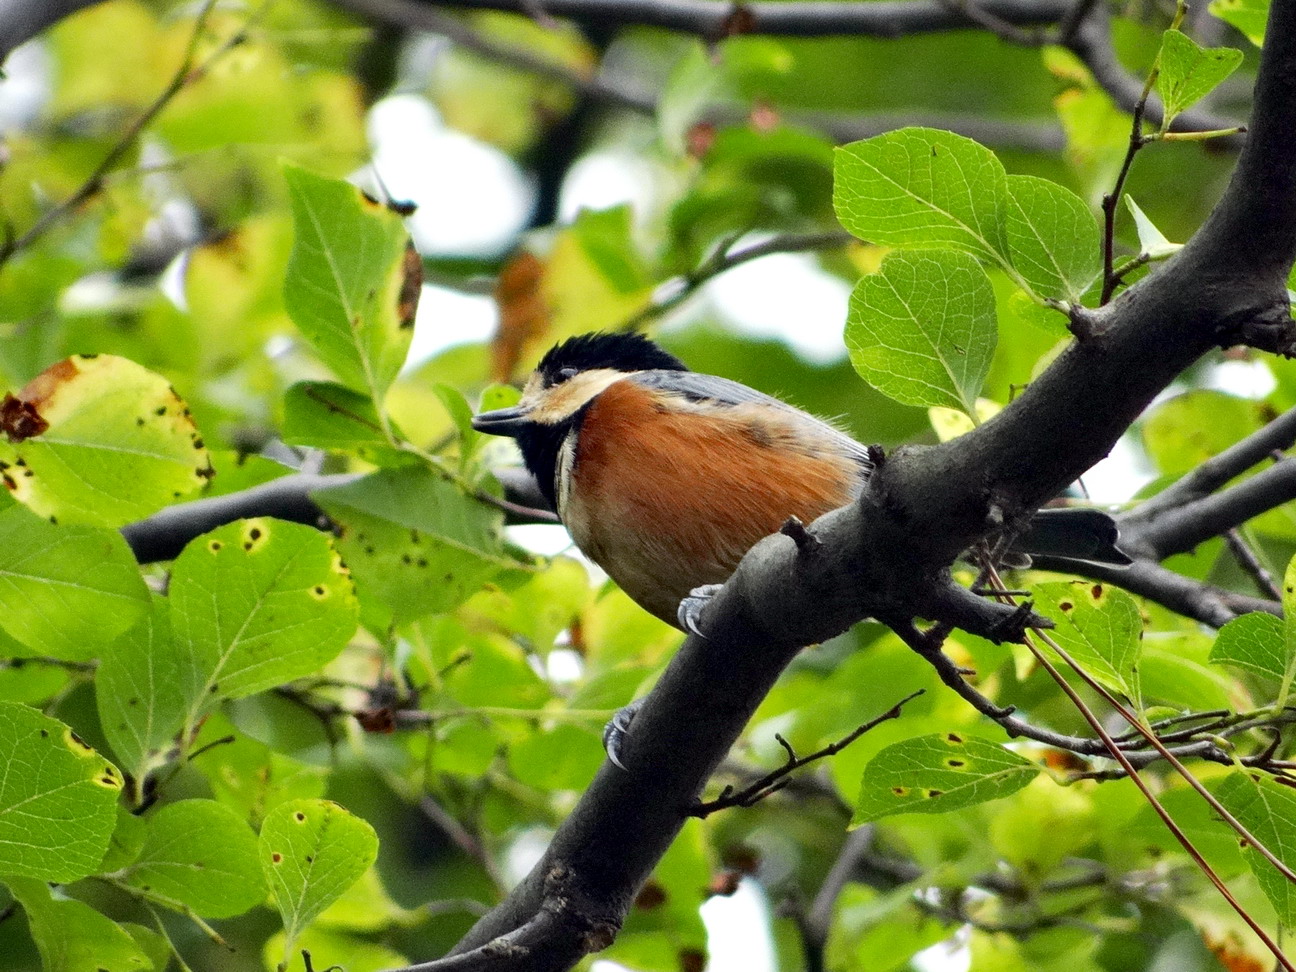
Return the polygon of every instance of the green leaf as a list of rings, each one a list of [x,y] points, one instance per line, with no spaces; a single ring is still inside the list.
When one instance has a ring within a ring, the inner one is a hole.
[[[1101,272],[1101,242],[1097,223],[1092,212],[1079,196],[1054,182],[1032,176],[1009,175],[1007,179],[1008,201],[1005,223],[1009,257],[1013,266],[1039,298],[1054,298],[1077,302]]]
[[[1220,629],[1210,654],[1210,662],[1227,664],[1272,679],[1283,680],[1292,662],[1289,652],[1284,620],[1265,612],[1253,612],[1241,616],[1229,622]]]
[[[0,875],[17,875],[55,882],[70,882],[94,873],[104,858],[116,821],[116,802],[123,782],[116,768],[74,734],[68,726],[29,707],[14,703],[0,703]]]
[[[1210,389],[1197,389],[1168,399],[1153,408],[1141,425],[1145,447],[1161,473],[1174,476],[1186,472],[1232,445],[1264,424],[1267,405]]]
[[[265,900],[266,886],[259,859],[257,837],[245,821],[232,810],[210,799],[189,799],[164,806],[149,818],[140,854],[121,876],[126,883],[163,902],[181,902],[202,917],[226,918],[241,914]]]
[[[1137,604],[1131,596],[1116,587],[1085,581],[1042,583],[1031,588],[1039,611],[1054,620],[1056,627],[1048,633],[1087,672],[1108,687],[1119,690],[1141,707],[1138,668],[1141,650],[1142,619]]]
[[[1216,797],[1244,826],[1262,844],[1289,868],[1296,869],[1296,791],[1263,774],[1234,771],[1216,790]],[[1296,886],[1251,847],[1245,846],[1244,855],[1262,889],[1273,905],[1282,924],[1288,927],[1296,926]]]
[[[582,210],[572,225],[572,232],[591,263],[619,294],[634,294],[652,285],[653,281],[640,259],[632,237],[632,213],[630,205],[625,204],[601,210]]]
[[[381,204],[370,200],[356,187],[344,181],[328,179],[287,163],[283,170],[290,191],[296,235],[284,285],[284,302],[294,322],[324,361],[348,387],[367,393],[380,407],[384,394],[404,363],[412,333],[413,314],[421,278],[421,262],[406,257],[412,250],[400,216]]]
[[[1210,13],[1235,27],[1257,46],[1263,45],[1270,4],[1270,0],[1211,0],[1208,9]]]
[[[189,411],[166,379],[127,359],[110,355],[72,356],[48,368],[25,387],[18,395],[29,415],[49,425],[43,431],[8,446],[0,440],[0,471],[16,497],[41,515],[69,523],[116,527],[145,517],[201,488],[212,475],[210,458]]]
[[[597,732],[564,723],[549,730],[532,733],[509,750],[508,759],[510,770],[520,782],[547,792],[558,790],[584,790],[603,762],[603,750]]]
[[[373,863],[377,854],[378,840],[372,827],[337,804],[322,800],[298,800],[279,805],[267,815],[260,834],[259,849],[261,864],[284,922],[286,935],[285,954],[291,952],[295,938],[311,921],[356,882]]]
[[[912,813],[944,813],[1007,796],[1029,783],[1041,771],[1034,763],[998,745],[979,738],[946,733],[916,737],[888,746],[877,754],[866,766],[853,819],[855,825],[895,814]]]
[[[473,410],[462,392],[450,385],[438,382],[433,386],[433,390],[451,418],[459,439],[459,451],[458,468],[461,475],[466,473],[474,457],[487,443],[492,437],[476,431],[472,426]]]
[[[1285,654],[1280,686],[1275,702],[1276,706],[1280,708],[1286,705],[1296,673],[1296,556],[1289,563],[1285,572],[1282,601],[1284,614],[1285,642]]]
[[[172,630],[189,670],[178,690],[184,692],[192,720],[213,699],[243,697],[315,671],[339,653],[356,630],[358,608],[349,574],[326,535],[309,527],[266,517],[231,522],[190,542],[174,563],[170,585]]]
[[[168,600],[154,595],[150,614],[110,645],[105,652],[96,676],[96,699],[101,727],[116,756],[134,779],[140,782],[171,745],[185,723],[187,698],[178,690],[187,669],[172,637]]]
[[[893,399],[910,405],[955,407],[972,415],[997,342],[994,292],[984,271],[973,257],[961,253],[936,251],[919,253],[897,252],[888,255],[878,272],[861,278],[851,297],[845,338],[855,370],[870,384]]]
[[[1178,637],[1149,639],[1144,641],[1138,667],[1139,686],[1146,704],[1160,703],[1171,706],[1180,711],[1191,710],[1229,709],[1235,704],[1236,682],[1226,671],[1207,663],[1208,642],[1200,644],[1196,632]]]
[[[354,482],[318,491],[313,496],[340,528],[339,547],[354,573],[361,597],[389,607],[398,622],[452,609],[477,591],[485,581],[512,563],[503,559],[498,536],[499,512],[464,494],[457,486],[424,467],[380,471]]]
[[[1158,60],[1159,70],[1155,86],[1165,105],[1162,131],[1167,131],[1173,118],[1205,96],[1232,73],[1243,60],[1242,52],[1231,48],[1203,48],[1178,29],[1164,32]]]
[[[701,41],[694,41],[689,44],[684,54],[676,60],[662,87],[656,106],[657,123],[663,141],[677,156],[687,151],[687,136],[694,124],[701,120],[706,106],[735,95],[731,79],[726,72],[717,68],[712,55]]]
[[[39,880],[25,879],[5,879],[11,891],[26,913],[29,928],[42,957],[44,972],[147,972],[158,968],[126,929],[81,901],[55,896],[53,891]]]
[[[1152,259],[1163,259],[1182,249],[1183,245],[1169,241],[1151,221],[1128,193],[1123,198],[1133,218],[1140,245],[1140,251]]]
[[[14,638],[38,652],[65,659],[84,660],[94,656],[98,649],[133,625],[148,608],[148,593],[133,557],[118,531],[90,527],[53,525],[17,504],[0,510],[0,625]]]
[[[700,957],[705,955],[708,936],[698,910],[705,900],[712,873],[711,848],[704,823],[689,819],[657,864],[629,915],[618,941],[606,954],[608,961],[627,964],[630,968],[673,970],[691,968],[691,963],[681,960],[681,954],[691,951]]]
[[[838,148],[834,165],[834,203],[840,223],[855,236],[877,244],[914,248],[959,250],[1002,264],[1008,251],[1004,212],[1008,195],[1007,178],[1002,165],[992,152],[970,139],[947,132],[920,128],[905,128]]]
[[[284,972],[306,972],[302,953],[307,952],[314,956],[326,956],[332,968],[349,972],[383,972],[410,964],[409,958],[385,945],[370,941],[362,934],[324,927],[322,922],[304,931],[297,939]],[[285,950],[285,936],[281,931],[266,941],[262,952],[266,969],[277,969]],[[321,972],[320,965],[312,964],[316,972]]]
[[[190,762],[207,780],[216,799],[235,810],[243,818],[259,823],[271,808],[288,800],[323,796],[329,769],[323,766],[309,765],[292,758],[237,730],[224,712],[218,711],[211,714],[204,723],[197,744],[232,737],[232,742],[209,747],[194,756]]]
[[[119,805],[117,809],[116,825],[113,831],[107,851],[99,866],[99,873],[106,874],[121,870],[134,862],[143,846],[147,824],[143,818],[130,812],[126,807]]]
[[[390,464],[394,461],[410,461],[412,457],[404,456],[391,447],[382,427],[382,423],[372,398],[337,383],[308,381],[294,384],[285,392],[282,437],[286,443],[329,450],[350,452],[370,462]]]

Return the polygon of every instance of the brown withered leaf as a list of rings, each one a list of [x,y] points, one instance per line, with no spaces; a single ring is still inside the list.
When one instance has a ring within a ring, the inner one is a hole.
[[[390,707],[383,706],[360,711],[355,713],[355,718],[363,730],[368,733],[383,734],[391,734],[397,729],[393,711]]]
[[[499,325],[491,347],[491,378],[496,381],[508,381],[529,348],[548,332],[550,321],[550,312],[541,290],[546,266],[538,257],[526,250],[520,250],[502,269],[497,279],[494,296],[499,310]]]
[[[1206,945],[1227,972],[1266,972],[1266,964],[1252,955],[1246,953],[1235,936],[1230,934],[1225,940],[1217,940],[1206,936]]]
[[[710,122],[701,121],[694,124],[689,128],[685,138],[686,147],[689,156],[695,159],[702,159],[709,153],[716,139],[717,131],[715,124]]]
[[[408,328],[413,326],[423,280],[423,266],[421,257],[412,242],[407,241],[402,264],[402,282],[398,302],[398,315],[401,328]]]

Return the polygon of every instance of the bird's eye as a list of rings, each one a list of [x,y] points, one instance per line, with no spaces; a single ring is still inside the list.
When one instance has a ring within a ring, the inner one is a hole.
[[[563,368],[558,373],[558,381],[561,382],[566,381],[574,377],[578,374],[578,369],[572,368]]]

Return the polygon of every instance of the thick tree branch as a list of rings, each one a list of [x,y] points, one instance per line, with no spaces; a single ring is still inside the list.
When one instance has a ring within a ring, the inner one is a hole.
[[[363,474],[327,474],[294,473],[246,490],[171,506],[146,519],[123,527],[121,531],[139,564],[172,560],[192,539],[217,527],[241,518],[266,516],[322,527],[328,525],[327,516],[311,497],[315,491],[346,484],[362,478]],[[504,487],[506,498],[503,502],[522,512],[506,512],[506,523],[554,523],[557,518],[547,512],[547,504],[533,478],[523,470],[498,470],[497,476]]]
[[[461,47],[501,65],[569,86],[587,101],[655,117],[659,94],[632,78],[601,69],[585,72],[542,56],[529,49],[504,43],[479,32],[469,22],[419,0],[332,0],[337,5],[368,18],[407,29],[428,31],[446,37]],[[839,144],[861,139],[909,125],[921,125],[953,131],[987,144],[1041,152],[1060,151],[1066,139],[1058,125],[1042,122],[984,118],[973,115],[929,113],[902,113],[863,115],[821,112],[789,112],[785,117],[789,123],[817,130]],[[703,120],[721,124],[742,124],[748,115],[745,106],[716,104],[704,111]]]
[[[146,519],[123,527],[121,532],[140,564],[174,559],[190,540],[219,526],[244,517],[265,516],[318,526],[324,517],[323,510],[309,497],[314,490],[345,484],[361,477],[356,474],[322,475],[299,473],[280,478],[244,491],[171,506]]]
[[[1283,610],[1279,602],[1244,595],[1178,574],[1151,560],[1139,559],[1127,567],[1116,567],[1095,563],[1085,563],[1034,557],[1035,566],[1109,583],[1214,628],[1219,628],[1241,614],[1257,611],[1280,615]]]
[[[973,28],[978,26],[971,17],[937,0],[876,0],[865,5],[849,0],[794,0],[785,3],[762,0],[737,5],[717,0],[543,0],[542,7],[547,16],[568,18],[585,23],[608,24],[619,27],[635,25],[660,27],[716,40],[736,32],[807,37],[830,36],[868,36],[892,38],[914,34]],[[1010,25],[1033,25],[1056,23],[1071,9],[1070,0],[988,0],[979,7]],[[498,10],[530,15],[534,6],[527,0],[419,0],[427,6]]]
[[[1144,502],[1122,521],[1125,528],[1136,527],[1165,511],[1205,497],[1254,466],[1270,458],[1273,453],[1284,451],[1296,444],[1296,407],[1269,422],[1258,430],[1217,455],[1205,460],[1174,483]]]
[[[1158,515],[1139,524],[1131,533],[1135,548],[1154,552],[1155,560],[1190,550],[1205,540],[1221,535],[1254,517],[1296,498],[1296,459],[1289,458],[1227,489],[1176,508],[1161,511]]]

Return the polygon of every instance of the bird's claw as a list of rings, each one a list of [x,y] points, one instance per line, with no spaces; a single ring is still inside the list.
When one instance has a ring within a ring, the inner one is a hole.
[[[710,584],[697,587],[690,591],[689,595],[682,599],[677,610],[677,618],[681,627],[687,632],[702,638],[706,637],[699,624],[700,614],[705,605],[719,592],[723,585],[719,584]]]
[[[610,761],[621,770],[629,772],[620,759],[620,753],[623,742],[635,716],[644,703],[644,699],[638,699],[619,709],[605,725],[602,737],[603,745]]]

